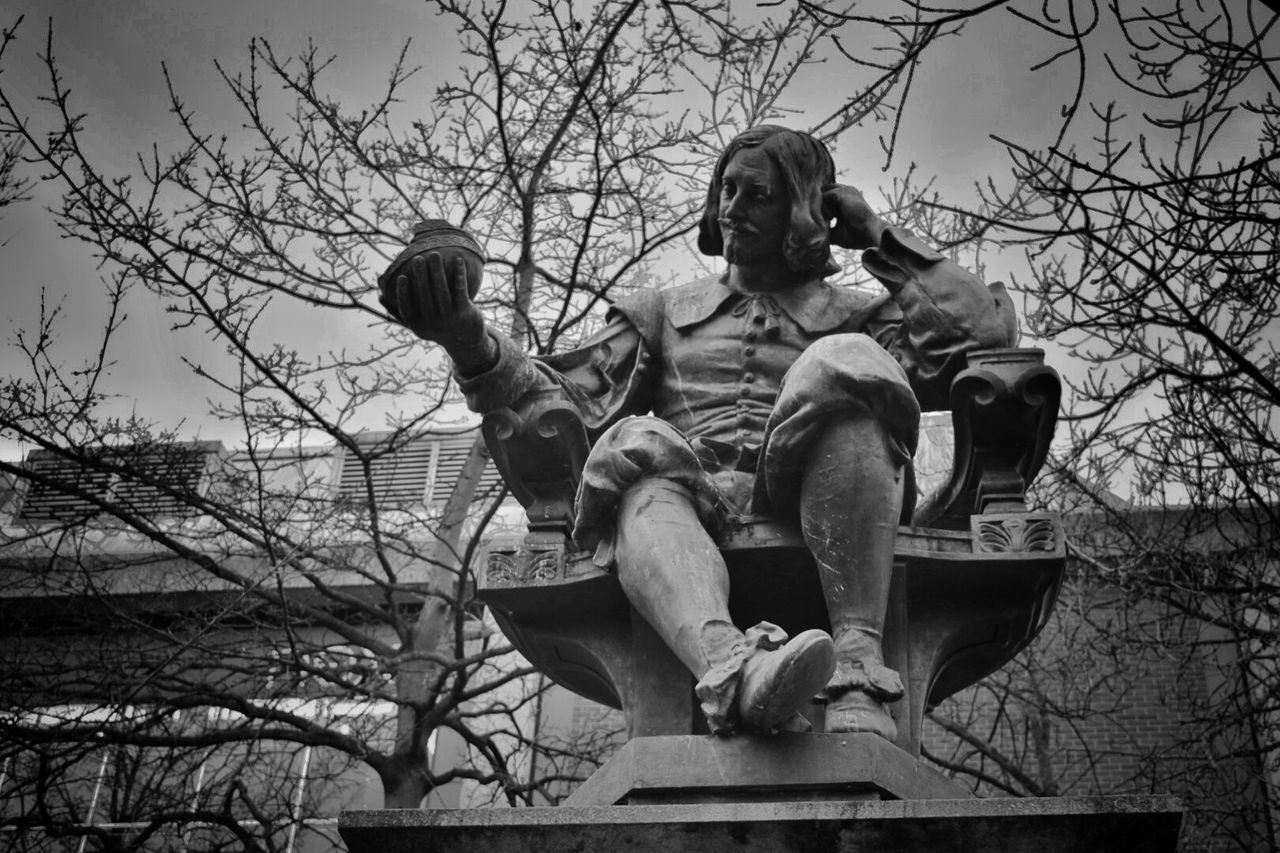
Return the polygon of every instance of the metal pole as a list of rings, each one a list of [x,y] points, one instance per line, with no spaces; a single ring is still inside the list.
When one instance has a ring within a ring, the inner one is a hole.
[[[303,798],[309,769],[312,747],[309,745],[304,747],[302,755],[302,765],[295,791],[291,811],[291,821],[285,853],[293,853]]]
[[[194,813],[198,808],[199,798],[206,769],[207,760],[203,759],[200,763],[195,781],[191,808]],[[191,830],[190,826],[184,831],[182,839],[184,852],[188,847]]]
[[[104,749],[93,791],[86,821],[81,825],[92,826],[98,800],[104,779],[106,766],[109,756],[109,751]],[[87,834],[80,837],[77,853],[84,853],[87,840]]]

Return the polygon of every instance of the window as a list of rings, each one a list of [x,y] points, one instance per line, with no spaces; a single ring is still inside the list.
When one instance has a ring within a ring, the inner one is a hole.
[[[454,488],[475,438],[474,434],[447,438],[439,440],[440,451],[430,499],[440,501],[446,500]],[[486,465],[476,492],[476,498],[481,499],[494,494],[502,485],[501,476],[490,459]]]
[[[110,503],[127,512],[147,517],[190,514],[195,511],[192,502],[200,493],[209,457],[222,449],[219,442],[190,442],[145,447],[91,448],[81,450],[78,456],[45,450],[34,450],[27,457],[26,468],[29,473],[26,494],[17,517],[29,521],[71,521],[87,519],[103,512],[100,503]]]
[[[398,445],[386,438],[371,437],[361,442],[362,453],[368,460],[368,475],[375,498],[380,504],[443,501],[452,492],[476,436],[475,432],[449,436],[423,436]],[[366,495],[365,468],[360,454],[348,451],[343,453],[337,491],[340,498],[360,500]],[[501,479],[493,463],[488,462],[476,494],[477,499],[496,493],[501,484]]]

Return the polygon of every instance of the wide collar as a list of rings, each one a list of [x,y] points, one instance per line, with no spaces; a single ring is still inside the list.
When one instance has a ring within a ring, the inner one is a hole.
[[[868,296],[845,288],[836,288],[823,281],[812,281],[794,288],[766,293],[743,293],[733,290],[719,277],[708,277],[668,291],[666,313],[669,321],[679,330],[704,322],[722,308],[753,300],[774,304],[806,332],[812,334],[828,332],[845,324],[854,313],[872,299]]]

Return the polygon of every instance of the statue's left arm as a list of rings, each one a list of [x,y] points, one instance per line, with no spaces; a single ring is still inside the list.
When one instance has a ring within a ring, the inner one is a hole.
[[[964,366],[966,353],[977,349],[1013,346],[1018,339],[1018,325],[1013,305],[1002,285],[985,286],[979,279],[915,237],[909,230],[886,225],[856,188],[834,183],[823,188],[823,211],[834,220],[830,233],[832,244],[863,251],[863,266],[887,288],[889,295],[862,328],[888,350],[904,368],[923,410],[947,409],[951,381]]]
[[[891,299],[869,324],[868,332],[890,351],[905,369],[923,410],[947,408],[950,382],[965,365],[965,354],[976,349],[1013,346],[1018,338],[1018,324],[1012,302],[1001,284],[987,285],[903,228],[885,227],[878,245],[863,252],[863,266],[886,286]]]

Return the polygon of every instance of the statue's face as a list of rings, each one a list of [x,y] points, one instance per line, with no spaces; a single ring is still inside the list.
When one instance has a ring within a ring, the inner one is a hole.
[[[742,149],[731,158],[723,173],[719,211],[725,258],[731,264],[746,267],[783,259],[783,246],[789,220],[789,199],[777,166],[760,147]]]

